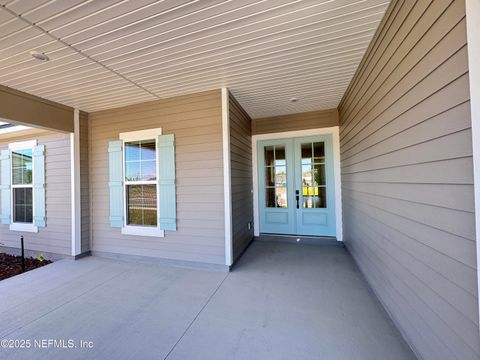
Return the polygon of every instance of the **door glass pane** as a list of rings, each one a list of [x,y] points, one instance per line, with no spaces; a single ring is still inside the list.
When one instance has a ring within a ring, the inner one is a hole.
[[[266,202],[265,206],[268,208],[274,208],[276,207],[275,194],[275,187],[268,187],[270,188],[266,188],[265,192]]]
[[[275,146],[275,166],[285,166],[286,164],[285,147],[283,146]]]
[[[315,164],[313,168],[313,181],[314,185],[326,185],[325,166],[324,164],[320,165]]]
[[[273,167],[266,167],[265,170],[265,184],[267,187],[276,185],[275,184],[275,172],[274,174],[275,168]]]
[[[274,147],[272,146],[266,146],[264,149],[265,166],[274,166]]]
[[[287,208],[287,174],[286,153],[284,145],[277,145],[273,146],[264,146],[265,172],[265,206],[271,208]]]
[[[18,150],[12,152],[12,179],[13,185],[30,184],[32,183],[32,149],[26,150]]]
[[[28,223],[32,223],[33,221],[32,191],[32,188],[14,188],[13,191],[13,222]]]
[[[303,198],[302,207],[305,208],[313,208],[314,204],[314,198],[310,196],[304,196]]]
[[[324,187],[317,187],[316,190],[314,206],[316,208],[326,208],[327,206],[326,192],[326,188]]]
[[[276,201],[276,207],[281,208],[287,208],[287,191],[286,187],[278,187],[275,189]]]
[[[157,226],[157,204],[156,185],[127,185],[127,225]]]
[[[312,170],[311,165],[302,165],[302,187],[304,188],[308,187],[313,186],[312,179]]]
[[[302,164],[311,164],[312,160],[312,143],[305,143],[301,145],[301,150]]]
[[[286,186],[286,167],[284,166],[277,166],[279,167],[275,167],[275,184],[277,187],[280,186]]]
[[[315,142],[314,144],[313,142],[314,156],[314,162],[317,163],[324,163],[325,159],[325,149],[324,142]]]

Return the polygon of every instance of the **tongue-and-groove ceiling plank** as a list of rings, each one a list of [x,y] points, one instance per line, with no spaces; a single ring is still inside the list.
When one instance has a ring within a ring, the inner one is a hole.
[[[226,86],[230,89],[252,117],[264,117],[336,107],[349,83],[388,4],[388,0],[200,0],[104,0],[100,1],[82,0],[0,0],[0,83],[7,86],[87,111],[93,111]],[[42,63],[34,61],[29,54],[32,49],[49,55],[50,61]],[[299,102],[289,102],[292,97],[298,98]]]

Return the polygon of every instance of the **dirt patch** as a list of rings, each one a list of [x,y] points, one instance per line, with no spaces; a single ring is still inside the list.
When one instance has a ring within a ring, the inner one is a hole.
[[[22,273],[22,261],[21,256],[15,256],[3,253],[0,253],[0,281],[5,279]],[[30,257],[25,259],[25,272],[44,266],[53,262],[49,260],[45,260],[41,261],[35,258]]]

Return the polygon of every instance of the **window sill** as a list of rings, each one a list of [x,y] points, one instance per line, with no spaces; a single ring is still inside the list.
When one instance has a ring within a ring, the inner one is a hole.
[[[9,229],[12,231],[17,231],[28,232],[37,233],[38,231],[38,227],[33,225],[33,224],[13,223],[11,223]]]
[[[132,226],[124,226],[126,227],[122,227],[121,232],[124,235],[147,236],[145,237],[164,237],[164,231],[159,229],[158,227],[154,227]]]

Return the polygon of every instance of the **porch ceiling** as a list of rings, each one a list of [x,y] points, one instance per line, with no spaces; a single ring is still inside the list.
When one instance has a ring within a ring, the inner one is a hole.
[[[50,0],[0,0],[0,84],[86,111],[93,111],[227,86],[253,118],[333,108],[337,106],[357,67],[384,13],[389,1],[385,0],[265,0],[162,0],[107,0],[97,1],[75,0],[54,1]],[[44,53],[51,59],[45,63],[33,60],[29,52],[34,50]],[[299,98],[298,102],[290,102],[290,98]]]

